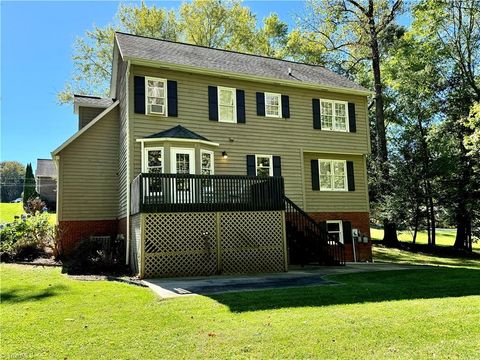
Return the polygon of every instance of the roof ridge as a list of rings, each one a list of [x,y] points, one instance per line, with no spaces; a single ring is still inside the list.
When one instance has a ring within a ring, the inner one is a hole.
[[[297,61],[277,58],[268,56],[250,53],[241,52],[232,50],[211,47],[183,42],[157,38],[128,33],[120,31],[115,31],[115,34],[121,34],[129,36],[142,38],[171,43],[173,44],[177,44],[208,49],[213,50],[244,55],[257,57],[266,59],[279,61],[282,62],[286,62],[294,64],[305,65],[324,69],[330,72],[336,73],[332,71],[321,65],[319,65]]]

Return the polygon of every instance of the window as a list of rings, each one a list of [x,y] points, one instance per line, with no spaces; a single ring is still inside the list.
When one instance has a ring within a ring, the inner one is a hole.
[[[256,175],[259,176],[273,176],[273,166],[272,155],[255,155],[256,171]]]
[[[167,103],[167,81],[164,79],[148,77],[145,78],[146,90],[146,110],[147,114],[167,115],[166,109]]]
[[[270,93],[265,93],[265,115],[268,117],[282,117],[281,110],[281,96],[280,94]]]
[[[340,101],[326,100],[321,100],[321,126],[322,130],[338,131],[345,132],[349,131],[348,127],[347,112],[347,102]]]
[[[214,173],[214,155],[213,151],[203,150],[201,150],[201,174],[204,175],[213,175]]]
[[[329,235],[329,239],[338,241],[343,244],[344,240],[343,241],[342,221],[340,220],[332,220],[326,222],[327,226],[327,231]]]
[[[327,191],[347,191],[347,180],[346,161],[342,160],[325,160],[319,159],[319,166],[320,190]]]
[[[219,109],[218,110],[219,116],[218,121],[225,122],[236,123],[236,89],[232,88],[218,87],[218,105]]]
[[[163,173],[163,147],[145,148],[144,165],[144,172],[151,173]]]

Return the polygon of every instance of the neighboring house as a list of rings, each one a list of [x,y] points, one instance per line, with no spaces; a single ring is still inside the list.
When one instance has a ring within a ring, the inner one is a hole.
[[[37,159],[36,172],[35,170],[36,191],[39,195],[41,199],[47,203],[47,206],[51,209],[55,209],[57,193],[57,170],[54,163],[51,159]]]
[[[124,234],[126,242],[126,259],[141,276],[213,274],[223,272],[284,271],[288,264],[337,264],[352,260],[371,261],[366,157],[370,150],[367,102],[368,90],[322,67],[119,33],[115,34],[110,99],[75,95],[75,109],[79,116],[79,131],[52,153],[59,170],[58,203],[58,221],[64,240],[64,249],[71,249],[78,240],[96,236]]]

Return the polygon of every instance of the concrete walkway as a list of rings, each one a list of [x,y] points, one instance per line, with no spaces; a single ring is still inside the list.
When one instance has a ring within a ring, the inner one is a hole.
[[[202,295],[230,292],[263,290],[270,289],[296,287],[329,285],[335,283],[322,278],[326,275],[379,271],[384,271],[414,269],[422,268],[422,266],[416,266],[395,264],[377,263],[349,263],[343,267],[308,267],[303,268],[299,267],[293,268],[288,272],[284,273],[245,275],[241,276],[237,275],[227,275],[204,277],[174,278],[160,278],[143,280],[144,283],[161,298],[170,298],[183,296]]]

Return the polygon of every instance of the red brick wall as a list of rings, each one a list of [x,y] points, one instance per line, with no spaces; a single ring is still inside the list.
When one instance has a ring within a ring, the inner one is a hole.
[[[354,228],[358,229],[363,236],[367,235],[369,239],[368,243],[356,243],[356,255],[357,261],[372,261],[372,253],[370,237],[369,216],[369,212],[310,212],[309,214],[315,221],[320,222],[328,220],[337,220],[350,221],[352,225],[352,229]],[[352,244],[345,244],[345,253],[346,261],[354,261],[353,252],[353,248]]]
[[[91,236],[116,236],[119,225],[119,220],[93,220],[91,221],[59,221],[59,235],[61,239],[61,243],[63,254],[68,255],[72,250],[77,242],[83,239],[87,239]]]
[[[125,217],[123,218],[118,220],[118,234],[123,234],[126,239],[127,231],[127,218]]]

